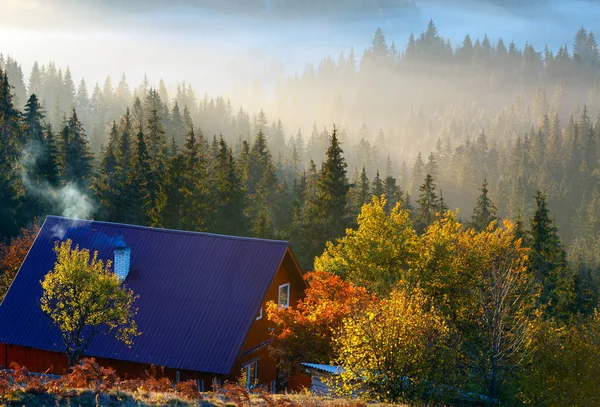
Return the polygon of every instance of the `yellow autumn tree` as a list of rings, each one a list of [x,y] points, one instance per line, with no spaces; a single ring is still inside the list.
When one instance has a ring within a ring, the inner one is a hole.
[[[125,287],[114,272],[110,271],[111,261],[104,263],[95,251],[92,256],[87,249],[72,248],[72,240],[56,243],[54,248],[57,258],[54,269],[47,274],[41,283],[43,290],[41,300],[41,308],[60,330],[70,368],[74,365],[85,352],[92,339],[100,333],[110,334],[123,343],[130,346],[135,336],[139,334],[134,318],[137,312],[134,303],[137,297],[132,290]]]
[[[415,245],[417,241],[417,236],[411,223],[408,211],[402,210],[399,203],[387,214],[386,209],[386,198],[373,197],[372,202],[363,206],[357,220],[358,225],[357,229],[347,229],[345,236],[337,240],[336,244],[328,242],[324,253],[315,259],[314,270],[330,272],[336,274],[358,286],[365,287],[368,292],[380,295],[388,295],[400,279],[404,276],[415,256]]]
[[[407,280],[414,286],[420,286],[426,295],[434,300],[439,310],[449,317],[454,324],[460,324],[460,321],[470,318],[475,304],[471,294],[475,285],[473,269],[469,267],[469,246],[465,247],[464,230],[457,218],[457,213],[447,211],[426,228],[417,243],[416,258],[411,264]]]
[[[401,402],[446,399],[450,398],[454,392],[451,386],[455,363],[455,347],[451,346],[453,338],[451,330],[444,318],[431,304],[420,289],[408,290],[399,289],[392,292],[389,298],[377,302],[365,313],[346,319],[334,342],[334,346],[338,355],[337,363],[344,369],[332,384],[339,394],[349,395],[359,393],[364,396],[386,402]]]
[[[527,249],[522,247],[520,239],[516,239],[514,225],[507,220],[500,229],[494,223],[481,232],[465,228],[459,223],[456,213],[448,212],[428,227],[420,238],[418,256],[409,273],[411,283],[420,286],[460,335],[460,352],[464,375],[461,385],[467,391],[486,396],[490,400],[498,400],[509,393],[510,384],[523,358],[533,311],[538,290],[527,268]]]
[[[541,318],[533,325],[530,333],[531,341],[527,343],[531,357],[525,367],[521,379],[520,392],[517,397],[524,405],[539,406],[600,406],[600,386],[598,382],[600,375],[600,315],[597,310],[593,315],[585,318],[575,317],[568,321]]]
[[[463,234],[464,246],[470,254],[470,261],[473,265],[473,275],[477,285],[471,295],[477,303],[473,313],[473,322],[472,329],[464,329],[466,339],[471,344],[480,344],[479,348],[472,349],[469,355],[472,365],[478,367],[480,383],[478,383],[484,390],[484,394],[492,400],[505,400],[511,397],[511,383],[516,382],[516,376],[525,358],[533,320],[534,308],[540,291],[534,282],[534,275],[528,271],[528,249],[521,246],[521,240],[515,238],[515,226],[509,221],[504,221],[501,229],[492,224],[484,231],[477,233],[471,229]]]

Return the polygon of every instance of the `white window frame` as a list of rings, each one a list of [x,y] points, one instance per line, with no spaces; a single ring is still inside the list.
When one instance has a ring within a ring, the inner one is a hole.
[[[289,307],[290,301],[290,285],[291,284],[287,283],[279,286],[278,293],[278,306],[282,308],[286,308]],[[282,305],[281,302],[281,289],[285,287],[287,287],[287,293],[286,300],[286,304]]]
[[[256,320],[258,320],[262,319],[263,315],[263,308],[262,305],[259,311],[259,315],[256,318]]]

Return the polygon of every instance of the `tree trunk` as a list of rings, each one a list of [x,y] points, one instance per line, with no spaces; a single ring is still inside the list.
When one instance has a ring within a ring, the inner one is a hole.
[[[497,405],[497,380],[498,370],[497,359],[494,353],[491,358],[491,375],[489,393],[490,401],[490,405]]]

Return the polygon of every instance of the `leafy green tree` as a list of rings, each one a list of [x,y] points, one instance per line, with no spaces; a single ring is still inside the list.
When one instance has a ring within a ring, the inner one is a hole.
[[[84,355],[91,340],[99,334],[109,334],[126,345],[131,346],[135,337],[139,334],[134,318],[137,312],[134,303],[137,297],[132,290],[125,287],[115,273],[111,269],[110,259],[105,263],[97,257],[97,251],[92,256],[87,249],[72,248],[71,239],[61,243],[56,242],[54,251],[57,257],[53,270],[46,274],[41,283],[43,292],[40,302],[42,310],[49,316],[60,331],[70,368]]]
[[[389,294],[399,280],[406,276],[406,272],[415,257],[415,249],[416,237],[408,212],[401,209],[398,203],[389,213],[385,211],[386,203],[385,198],[373,196],[372,203],[364,205],[357,221],[358,225],[356,229],[347,229],[345,236],[339,238],[336,243],[328,242],[325,250],[321,256],[315,258],[314,269],[334,273],[358,286],[365,287],[369,292],[382,296]]]

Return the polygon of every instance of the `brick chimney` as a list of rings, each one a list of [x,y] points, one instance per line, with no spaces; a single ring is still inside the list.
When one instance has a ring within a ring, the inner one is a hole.
[[[127,277],[130,270],[130,258],[131,250],[126,244],[123,238],[119,237],[116,242],[114,252],[114,266],[113,264],[114,271],[121,281],[124,281]]]

